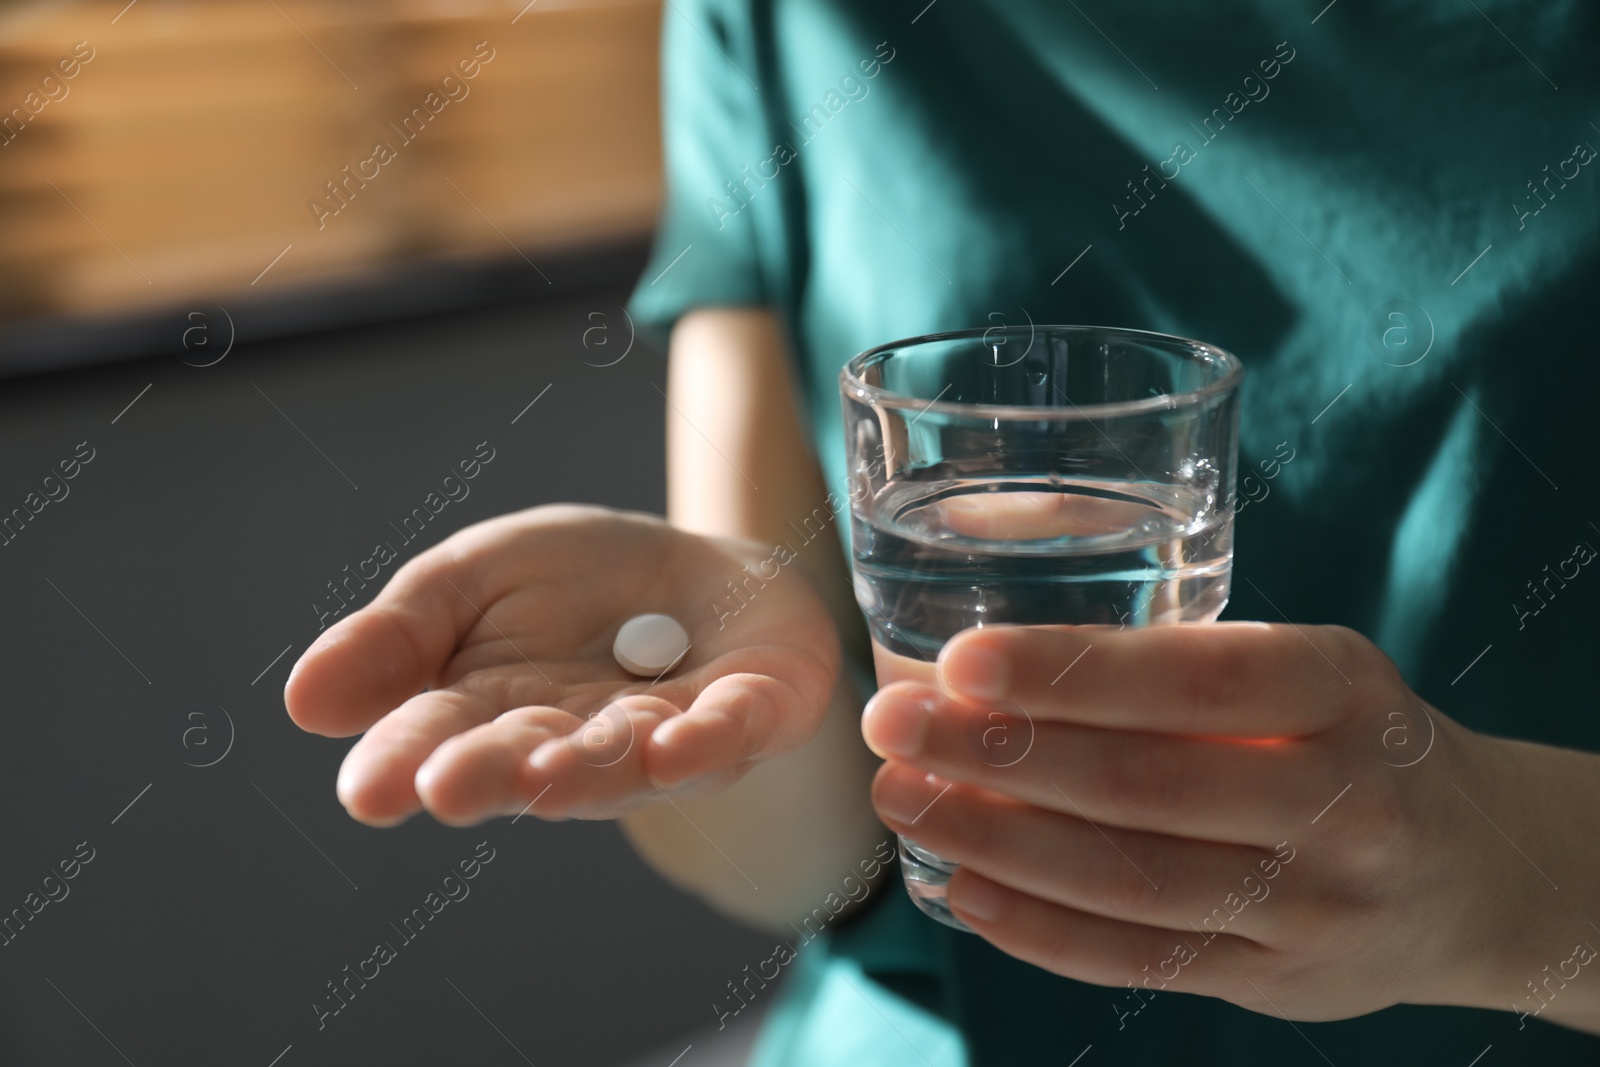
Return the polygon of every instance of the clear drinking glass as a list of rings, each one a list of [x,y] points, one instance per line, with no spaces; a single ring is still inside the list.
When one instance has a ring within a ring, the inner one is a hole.
[[[934,684],[934,661],[946,641],[965,628],[999,623],[1133,626],[1215,620],[1229,598],[1241,363],[1214,345],[1149,332],[1086,326],[1022,326],[934,334],[881,345],[850,360],[841,373],[855,594],[870,630],[879,686],[904,678]],[[945,905],[945,886],[956,865],[901,835],[900,856],[907,889],[921,910],[950,926],[968,930]],[[1027,725],[987,727],[975,717],[975,748],[991,764],[1004,767],[1025,757],[1033,726],[1025,707],[989,720]]]

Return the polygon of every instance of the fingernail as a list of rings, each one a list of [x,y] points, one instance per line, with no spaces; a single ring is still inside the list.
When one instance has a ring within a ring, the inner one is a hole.
[[[667,719],[656,726],[650,735],[650,739],[659,747],[671,747],[678,733],[683,728],[680,724],[684,718],[680,715]]]
[[[1010,673],[1007,661],[1000,653],[982,644],[968,642],[957,646],[941,667],[941,671],[948,684],[962,694],[982,699],[994,699],[1006,696]]]
[[[880,781],[873,797],[874,807],[888,819],[910,826],[920,820],[945,786],[930,780],[933,776],[906,770],[897,770],[887,774]]]
[[[863,713],[863,734],[874,751],[885,757],[911,758],[922,752],[935,702],[931,694],[909,696],[903,693],[880,694],[869,702]]]
[[[534,770],[546,775],[550,775],[554,769],[550,766],[558,757],[559,746],[556,742],[561,739],[551,739],[543,742],[530,753],[526,761]]]
[[[957,496],[941,501],[940,506],[946,518],[955,520],[962,528],[961,533],[975,533],[970,527],[987,519],[990,513],[987,503],[969,496]]]
[[[988,880],[974,877],[969,874],[961,878],[958,884],[953,882],[947,894],[947,902],[953,911],[987,922],[996,921],[1005,907],[1004,891]]]

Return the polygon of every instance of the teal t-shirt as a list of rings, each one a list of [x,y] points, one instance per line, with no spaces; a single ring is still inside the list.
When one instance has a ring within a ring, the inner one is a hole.
[[[672,0],[664,10],[664,122],[668,193],[653,256],[629,309],[659,344],[680,313],[694,306],[768,305],[782,314],[828,484],[845,497],[837,371],[849,356],[882,342],[940,330],[1033,322],[1130,326],[1193,337],[1230,349],[1245,361],[1234,592],[1226,617],[1350,625],[1381,645],[1421,696],[1474,730],[1600,751],[1596,674],[1600,579],[1581,573],[1600,536],[1587,495],[1600,370],[1589,307],[1600,293],[1600,10],[1579,0],[1414,0],[1404,3],[950,0],[850,4],[842,0]],[[758,1065],[976,1065],[1203,1063],[1470,1064],[1561,1064],[1600,1063],[1600,1039],[1501,1012],[1405,1005],[1344,1022],[1294,1024],[1204,998],[1160,993],[1135,1015],[1127,993],[1058,978],[923,916],[889,883],[863,915],[802,947],[756,1051]]]

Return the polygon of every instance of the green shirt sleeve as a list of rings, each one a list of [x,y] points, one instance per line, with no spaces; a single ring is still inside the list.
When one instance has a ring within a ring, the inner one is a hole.
[[[674,0],[663,7],[661,90],[666,196],[650,258],[627,307],[640,333],[662,348],[674,323],[681,314],[699,306],[753,306],[771,303],[772,282],[758,237],[758,212],[774,210],[777,194],[755,172],[773,155],[760,96],[755,86],[759,77],[748,0]]]

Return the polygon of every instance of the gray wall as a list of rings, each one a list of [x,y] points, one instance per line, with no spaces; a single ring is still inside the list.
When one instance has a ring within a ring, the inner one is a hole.
[[[84,841],[94,858],[0,950],[0,1063],[9,1064],[278,1064],[610,1064],[696,1039],[726,981],[770,950],[769,939],[732,925],[654,876],[609,823],[500,820],[464,831],[419,816],[398,829],[371,830],[347,818],[333,794],[336,770],[352,742],[305,735],[285,715],[280,692],[292,661],[319,632],[311,603],[345,564],[355,564],[481,440],[497,450],[463,502],[449,504],[403,558],[473,521],[537,503],[568,500],[661,510],[664,360],[641,343],[613,367],[628,341],[621,285],[561,297],[236,347],[217,365],[197,369],[172,356],[0,383],[0,514],[23,502],[84,441],[95,458],[0,551],[0,770],[0,912],[41,900],[45,878]],[[319,1032],[312,1005],[342,968],[366,957],[480,840],[495,852],[471,886]],[[216,358],[224,327],[214,322],[213,347],[188,355],[191,363]]]

